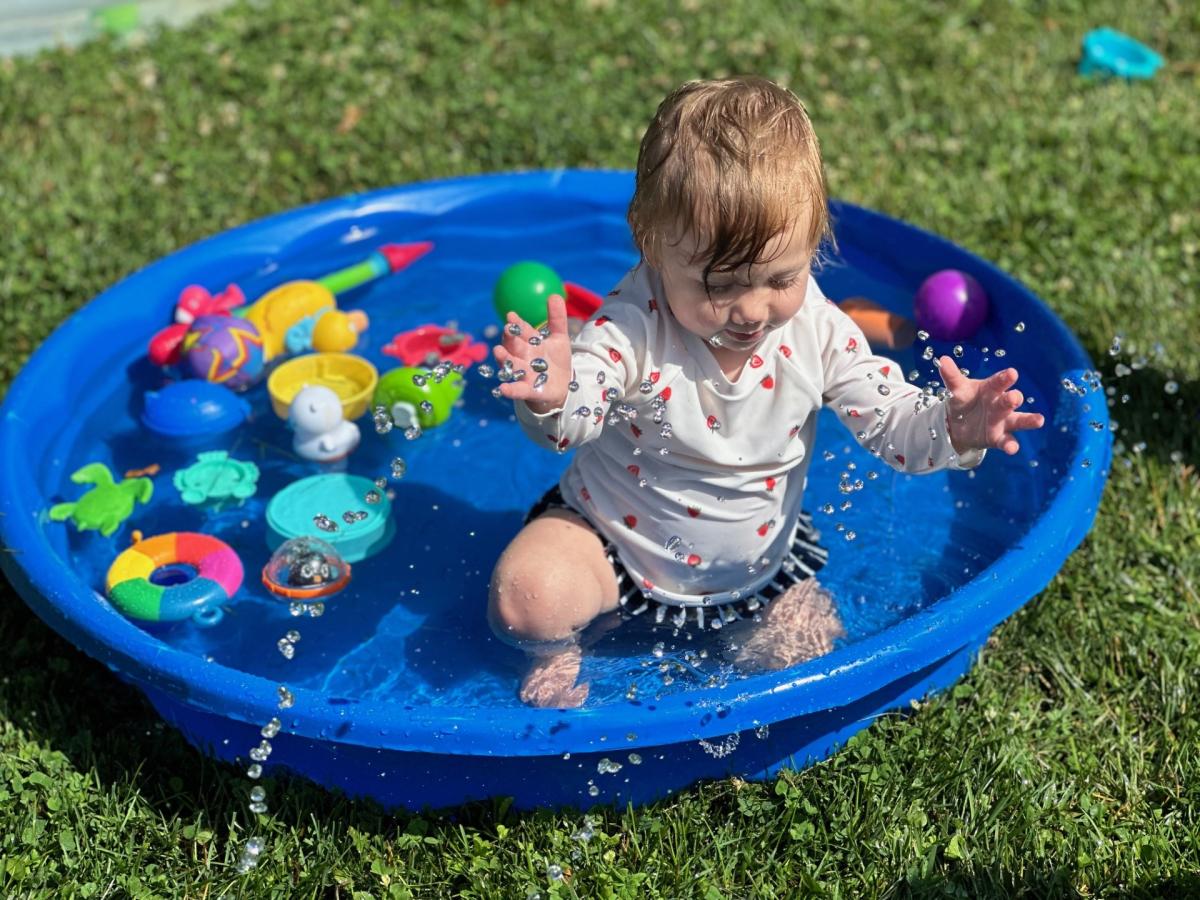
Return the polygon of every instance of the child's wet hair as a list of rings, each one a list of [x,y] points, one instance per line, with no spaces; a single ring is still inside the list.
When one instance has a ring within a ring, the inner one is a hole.
[[[692,262],[704,261],[703,282],[715,271],[733,271],[744,265],[766,262],[764,251],[770,241],[796,224],[806,229],[802,236],[815,253],[822,241],[831,238],[826,186],[818,141],[802,103],[793,93],[761,77],[744,77],[726,80],[686,82],[663,100],[640,145],[634,196],[627,215],[637,247],[651,264],[660,264],[663,246],[693,233],[698,243]]]

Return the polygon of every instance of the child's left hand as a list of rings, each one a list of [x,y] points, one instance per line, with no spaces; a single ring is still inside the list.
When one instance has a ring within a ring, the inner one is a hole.
[[[948,401],[948,424],[952,446],[959,455],[971,450],[997,448],[1011,456],[1019,451],[1019,445],[1014,435],[1016,431],[1037,429],[1044,425],[1042,414],[1014,412],[1025,400],[1020,390],[1008,390],[1019,378],[1015,368],[1007,368],[985,379],[973,379],[963,374],[951,357],[943,356],[939,361],[941,378],[952,396]]]

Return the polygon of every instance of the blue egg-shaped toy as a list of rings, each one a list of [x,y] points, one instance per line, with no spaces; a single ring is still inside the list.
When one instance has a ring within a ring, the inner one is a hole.
[[[169,438],[207,437],[226,433],[241,425],[250,414],[251,408],[245,400],[223,385],[201,380],[186,380],[173,383],[159,390],[145,392],[141,421],[148,429]]]

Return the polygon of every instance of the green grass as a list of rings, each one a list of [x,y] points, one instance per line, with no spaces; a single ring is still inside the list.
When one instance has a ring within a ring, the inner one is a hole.
[[[828,762],[769,784],[711,783],[644,810],[596,812],[597,836],[588,845],[570,839],[582,817],[567,813],[511,814],[502,802],[440,816],[392,817],[295,780],[268,782],[273,808],[262,865],[243,879],[233,870],[247,826],[245,778],[196,754],[132,690],[37,621],[5,584],[0,592],[0,896],[527,896],[724,897],[793,896],[1200,896],[1200,733],[1192,691],[1200,681],[1200,395],[1198,267],[1200,248],[1200,8],[1191,3],[930,3],[874,2],[665,4],[473,2],[435,11],[412,4],[307,0],[233,8],[133,49],[105,43],[0,64],[0,379],[5,386],[48,331],[107,285],[167,252],[242,221],[353,190],[460,173],[557,166],[632,167],[642,127],[665,91],[687,77],[754,71],[785,81],[806,99],[823,143],[833,193],[940,232],[1007,269],[1042,295],[1079,336],[1110,384],[1133,399],[1113,409],[1123,444],[1092,534],[1046,590],[996,631],[975,669],[952,692],[876,723]],[[1073,72],[1082,33],[1108,23],[1153,44],[1170,63],[1152,83],[1084,83]],[[1143,353],[1147,364],[1119,378],[1114,365]],[[1106,350],[1119,330],[1129,353],[1116,360]],[[570,870],[566,881],[550,884],[547,862]]]

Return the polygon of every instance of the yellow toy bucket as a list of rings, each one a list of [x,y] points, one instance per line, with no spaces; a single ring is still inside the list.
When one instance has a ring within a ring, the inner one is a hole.
[[[334,353],[318,353],[297,357],[278,366],[268,377],[268,390],[275,415],[285,420],[289,417],[290,403],[295,396],[303,387],[318,385],[328,387],[338,395],[342,403],[344,417],[348,420],[357,419],[365,413],[378,381],[378,373],[374,366],[364,358],[350,354]]]

